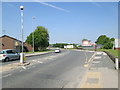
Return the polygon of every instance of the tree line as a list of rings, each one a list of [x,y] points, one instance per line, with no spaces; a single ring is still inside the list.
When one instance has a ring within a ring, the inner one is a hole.
[[[26,41],[24,42],[26,42],[32,46],[33,48],[33,34],[34,36],[34,47],[35,51],[37,51],[47,49],[45,48],[49,46],[49,34],[47,28],[46,28],[42,26],[38,26],[32,33],[31,32],[29,36],[28,34]],[[105,35],[102,35],[98,37],[95,43],[98,45],[102,45],[102,48],[105,49],[112,49],[114,40],[116,40],[114,38],[110,38]],[[72,43],[74,44],[62,43],[58,43],[54,44],[50,44],[50,46],[62,48],[64,48],[64,46],[69,45],[75,45],[73,46],[77,48],[77,44]],[[84,39],[82,40],[86,40],[88,39]]]

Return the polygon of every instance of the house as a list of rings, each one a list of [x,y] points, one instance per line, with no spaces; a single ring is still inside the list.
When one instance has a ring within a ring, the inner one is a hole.
[[[114,45],[114,49],[120,50],[120,39],[115,39]]]
[[[22,46],[22,41],[16,39],[12,37],[6,35],[2,35],[4,36],[0,37],[0,45],[1,49],[0,47],[1,50],[6,49],[15,49],[19,51],[20,53],[21,51],[21,47],[22,49],[21,44]],[[32,51],[32,46],[27,43],[24,43],[24,51],[28,52],[26,51]]]
[[[63,47],[65,48],[74,48],[74,45],[67,45],[65,46]]]

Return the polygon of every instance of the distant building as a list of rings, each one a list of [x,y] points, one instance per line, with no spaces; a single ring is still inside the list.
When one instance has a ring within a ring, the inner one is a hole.
[[[63,47],[65,48],[74,48],[74,45],[67,45],[65,46]]]
[[[84,40],[86,41],[82,41],[82,46],[92,46],[92,44],[90,40]]]
[[[99,49],[103,47],[103,45],[99,44],[97,45],[97,49]]]
[[[94,49],[94,44],[92,44],[90,40],[84,40],[83,42],[82,40],[82,45],[81,45],[83,49]]]
[[[22,42],[21,41],[9,36],[5,35],[1,37],[0,38],[0,44],[1,50],[6,49],[15,49],[19,51],[20,53],[21,51],[22,46],[21,48]],[[28,52],[26,51],[32,51],[32,46],[27,43],[24,43],[24,51]]]
[[[116,49],[120,50],[120,39],[115,39],[114,45],[114,49]]]

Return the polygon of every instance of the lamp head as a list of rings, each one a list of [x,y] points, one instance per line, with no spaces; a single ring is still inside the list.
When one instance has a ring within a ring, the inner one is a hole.
[[[24,8],[24,6],[20,6],[20,9],[23,10]]]

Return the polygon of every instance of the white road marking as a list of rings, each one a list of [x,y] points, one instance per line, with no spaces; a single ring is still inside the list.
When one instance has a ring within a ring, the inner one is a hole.
[[[96,56],[98,57],[94,57],[94,59],[101,59],[101,56]]]
[[[95,58],[96,53],[94,53],[92,57],[88,60],[88,63],[93,60],[94,56]]]
[[[57,57],[55,56],[48,56],[51,58]]]
[[[53,58],[47,57],[43,59],[45,59],[46,60],[51,59]]]
[[[7,77],[12,75],[13,74],[10,74],[6,75],[1,77]]]
[[[100,55],[104,52],[98,52],[96,54]]]
[[[37,61],[35,60],[31,60],[35,62]]]
[[[95,64],[100,63],[100,61],[94,61],[91,63]]]
[[[103,55],[108,55],[105,53],[103,53]]]
[[[24,66],[22,66],[23,69],[28,69]]]
[[[89,52],[95,52],[93,51],[86,51]]]
[[[20,72],[24,71],[26,70],[20,70]]]
[[[39,61],[37,62],[42,64],[44,62]]]
[[[34,64],[38,63],[42,63],[40,64],[44,63],[41,61],[45,60],[43,61],[50,60],[52,61],[56,59],[54,58],[57,58],[61,56],[63,56],[70,53],[70,51],[68,52],[62,53],[51,56],[46,57],[42,59],[40,59],[32,60]],[[22,68],[27,69],[25,67]]]

